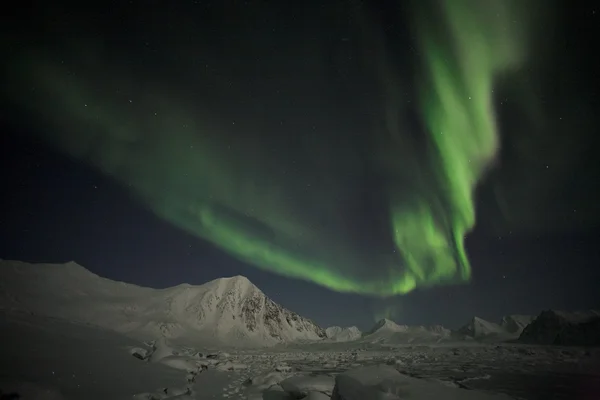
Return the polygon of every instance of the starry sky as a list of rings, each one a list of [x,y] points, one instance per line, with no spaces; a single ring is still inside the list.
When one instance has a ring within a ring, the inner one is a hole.
[[[0,220],[0,258],[45,262],[76,261],[99,275],[155,288],[185,283],[199,284],[222,276],[245,275],[275,301],[323,325],[357,325],[364,330],[382,316],[407,324],[442,324],[456,328],[474,315],[493,320],[510,313],[536,313],[546,308],[577,309],[599,306],[600,252],[596,243],[600,226],[598,148],[598,56],[593,47],[599,15],[588,3],[532,0],[327,1],[312,0],[293,5],[248,1],[129,2],[72,4],[27,3],[14,9],[1,40],[8,61],[3,67],[0,157],[3,193]]]

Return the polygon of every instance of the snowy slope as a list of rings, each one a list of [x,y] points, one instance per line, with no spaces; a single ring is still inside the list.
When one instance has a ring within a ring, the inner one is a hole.
[[[587,382],[586,388],[591,393],[598,392],[589,372],[594,364],[594,357],[586,356],[587,368],[576,367],[567,374],[558,372],[565,364],[546,362],[572,358],[575,353],[547,352],[535,345],[524,364],[522,353],[511,347],[470,346],[466,348],[445,346],[418,346],[400,349],[384,348],[315,351],[315,345],[306,345],[303,351],[276,348],[208,353],[200,349],[162,339],[154,343],[143,343],[97,327],[51,318],[20,313],[0,313],[0,355],[0,398],[14,398],[8,393],[15,393],[19,399],[54,400],[80,399],[91,400],[152,399],[175,400],[245,399],[249,400],[280,399],[411,399],[461,399],[508,399],[490,392],[513,394],[522,399],[575,399],[581,397],[581,382]],[[550,373],[540,371],[540,362],[546,366],[557,364],[557,371]],[[558,359],[548,358],[549,354],[560,355]]]
[[[600,345],[600,312],[593,310],[570,313],[552,310],[548,310],[542,312],[535,320],[524,329],[519,338],[519,342],[552,345],[570,345],[593,346]]]
[[[0,344],[0,399],[11,399],[8,393],[18,393],[20,397],[13,397],[20,400],[71,400],[75,399],[96,400],[111,400],[132,399],[133,395],[161,388],[181,387],[184,383],[184,378],[180,371],[159,363],[142,363],[144,368],[140,368],[141,361],[131,356],[130,349],[143,345],[136,340],[104,329],[57,319],[20,313],[0,314],[0,330],[2,337]]]
[[[343,328],[338,326],[334,326],[325,329],[326,333],[328,339],[333,341],[342,342],[352,341],[360,339],[363,333],[355,326],[347,327]]]
[[[451,339],[451,331],[439,325],[430,327],[420,326],[415,326],[399,325],[394,322],[387,319],[382,319],[376,323],[372,329],[363,335],[362,340],[371,343],[394,344],[399,344],[436,343]]]
[[[165,289],[152,289],[110,280],[97,276],[74,262],[63,264],[31,264],[15,261],[0,261],[0,309],[26,311],[31,313],[87,323],[141,338],[154,338],[161,336],[172,338],[184,338],[198,342],[228,345],[268,345],[299,340],[319,340],[326,337],[325,331],[311,321],[276,304],[246,278],[241,276],[219,279],[197,286],[185,284]]]

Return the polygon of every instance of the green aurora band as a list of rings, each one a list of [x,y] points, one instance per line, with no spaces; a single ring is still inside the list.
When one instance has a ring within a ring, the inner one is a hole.
[[[502,73],[520,66],[524,60],[524,33],[512,22],[525,14],[517,12],[524,4],[511,1],[444,0],[431,2],[415,1],[415,28],[419,42],[419,48],[424,49],[422,64],[424,72],[419,78],[421,111],[433,143],[432,162],[438,181],[440,202],[433,198],[418,202],[414,208],[398,206],[399,202],[391,198],[392,220],[396,245],[403,255],[409,274],[394,286],[393,293],[406,293],[418,285],[443,281],[458,275],[463,279],[469,279],[471,271],[464,247],[464,237],[475,226],[474,189],[493,160],[498,149],[498,136],[493,106],[493,90],[495,78]],[[441,9],[442,19],[436,20],[427,10]]]
[[[129,80],[106,66],[103,77],[67,74],[63,66],[40,53],[32,53],[14,64],[11,96],[37,120],[43,121],[47,138],[62,151],[91,165],[120,182],[160,217],[181,228],[220,247],[234,256],[260,268],[285,276],[309,281],[340,292],[349,292],[382,297],[408,293],[416,288],[469,280],[471,271],[463,244],[464,236],[475,226],[474,191],[498,151],[498,136],[492,102],[494,82],[498,75],[523,64],[523,34],[511,22],[522,15],[519,9],[525,1],[487,0],[451,0],[431,2],[414,0],[414,27],[422,57],[418,64],[419,100],[421,116],[429,134],[427,160],[419,160],[419,168],[429,171],[408,195],[402,183],[390,178],[384,183],[388,206],[388,229],[397,250],[383,256],[357,257],[342,227],[343,221],[335,220],[339,199],[351,195],[345,186],[334,179],[315,179],[315,189],[337,194],[310,200],[298,207],[286,206],[286,198],[297,194],[284,179],[272,172],[281,169],[276,160],[269,160],[258,144],[242,137],[233,145],[223,142],[217,134],[229,128],[214,122],[216,118],[195,111],[172,90],[169,97],[150,93],[144,99],[157,112],[155,117],[136,118],[131,112],[102,101],[103,96],[130,85]],[[339,176],[339,171],[352,170],[357,158],[350,154],[340,166],[327,165],[331,176]],[[332,218],[334,228],[316,227],[315,220]],[[36,91],[24,93],[19,82],[28,82]],[[316,210],[312,220],[298,210]],[[386,110],[403,107],[389,99]],[[439,10],[440,15],[431,15],[431,9]],[[402,162],[402,149],[396,157]]]

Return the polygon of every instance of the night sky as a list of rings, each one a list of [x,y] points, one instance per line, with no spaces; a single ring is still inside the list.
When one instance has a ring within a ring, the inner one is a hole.
[[[364,329],[383,316],[404,324],[443,324],[455,329],[474,315],[495,320],[506,314],[534,314],[549,308],[572,310],[599,307],[600,257],[600,170],[598,160],[599,102],[597,37],[600,11],[585,3],[536,0],[310,1],[298,2],[212,1],[151,2],[125,1],[80,4],[18,3],[4,21],[0,161],[1,165],[0,258],[39,262],[76,262],[107,278],[158,288],[184,283],[199,284],[222,276],[245,275],[275,301],[323,325],[356,325]]]

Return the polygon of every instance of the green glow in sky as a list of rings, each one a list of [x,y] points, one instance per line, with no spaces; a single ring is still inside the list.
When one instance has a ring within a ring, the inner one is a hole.
[[[498,135],[492,103],[494,81],[497,75],[522,64],[524,35],[513,22],[518,15],[516,4],[510,1],[443,0],[435,7],[428,2],[415,2],[416,18],[415,28],[423,54],[422,67],[424,71],[419,77],[421,112],[434,146],[430,153],[438,187],[436,198],[416,203],[416,207],[400,207],[392,200],[392,225],[397,245],[403,255],[412,276],[420,283],[437,282],[449,277],[469,278],[471,271],[464,247],[463,237],[475,226],[474,189],[493,160],[498,148]],[[426,9],[441,9],[446,25],[434,26],[436,20],[426,13]]]
[[[132,100],[120,95],[135,86],[136,76],[119,72],[119,68],[85,61],[94,66],[76,75],[50,56],[32,53],[14,65],[13,97],[47,127],[44,132],[58,148],[73,157],[85,161],[120,182],[158,216],[257,267],[288,277],[306,280],[336,291],[382,296],[410,293],[415,288],[468,280],[471,271],[462,240],[475,224],[473,192],[498,150],[498,137],[491,97],[496,76],[521,64],[523,36],[511,23],[519,14],[510,0],[446,0],[435,6],[415,0],[414,28],[420,55],[417,77],[396,79],[417,82],[420,114],[428,136],[427,153],[416,155],[405,149],[386,148],[392,161],[383,163],[381,151],[366,153],[361,149],[368,140],[381,134],[375,127],[358,141],[348,138],[345,147],[317,133],[309,132],[293,146],[293,154],[273,155],[271,150],[291,140],[285,126],[278,137],[271,135],[268,146],[258,139],[261,127],[243,127],[241,135],[232,121],[216,118],[211,112],[190,100],[187,91],[151,84]],[[350,232],[354,213],[343,209],[356,192],[366,166],[384,165],[381,182],[385,199],[377,211],[386,221],[379,233],[391,243],[373,251]],[[389,98],[383,109],[400,111],[404,105]],[[409,127],[395,126],[394,136],[401,137]],[[277,122],[281,117],[266,114],[259,117]],[[431,8],[441,13],[437,20],[428,14]]]

